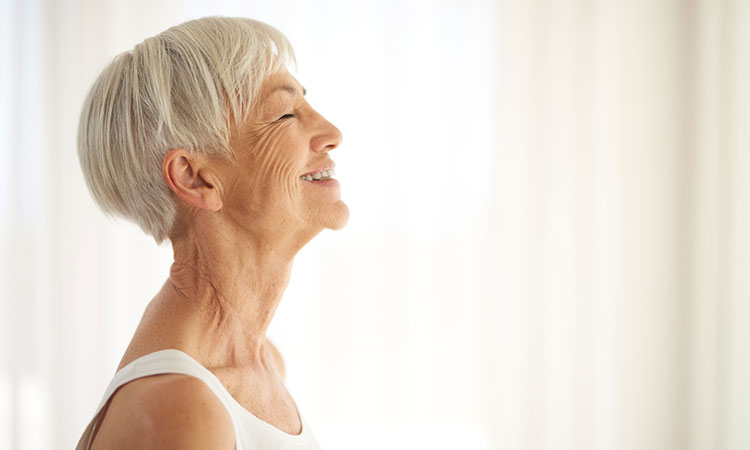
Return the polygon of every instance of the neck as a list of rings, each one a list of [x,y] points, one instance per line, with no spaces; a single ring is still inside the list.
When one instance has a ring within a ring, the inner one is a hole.
[[[179,332],[189,348],[202,355],[212,366],[253,365],[263,361],[267,330],[289,281],[294,256],[309,238],[285,239],[262,234],[251,235],[231,233],[226,230],[196,230],[173,239],[174,261],[161,300],[182,319]]]

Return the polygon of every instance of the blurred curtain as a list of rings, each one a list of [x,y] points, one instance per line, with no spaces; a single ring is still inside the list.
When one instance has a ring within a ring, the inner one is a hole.
[[[381,448],[742,450],[750,447],[750,238],[750,58],[750,4],[741,0],[526,1],[510,0],[348,2],[341,0],[310,2],[185,1],[2,1],[0,16],[0,450],[71,448],[93,413],[144,308],[166,277],[171,254],[127,223],[110,221],[97,211],[83,184],[75,149],[76,119],[87,88],[108,60],[148,36],[188,19],[213,14],[250,16],[267,22],[287,33],[298,55],[299,73],[312,105],[343,130],[345,143],[332,153],[352,217],[344,231],[319,235],[298,257],[292,280],[269,333],[286,358],[289,388],[326,449]]]

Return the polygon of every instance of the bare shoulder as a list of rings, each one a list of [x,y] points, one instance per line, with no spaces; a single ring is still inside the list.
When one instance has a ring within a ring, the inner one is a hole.
[[[285,365],[281,354],[274,344],[269,340],[271,339],[266,339],[267,344],[270,351],[272,355],[280,375],[282,379],[285,379]]]
[[[121,387],[113,396],[105,413],[104,419],[93,443],[92,449],[234,449],[234,430],[228,412],[206,384],[197,378],[176,374],[166,374],[137,379]]]

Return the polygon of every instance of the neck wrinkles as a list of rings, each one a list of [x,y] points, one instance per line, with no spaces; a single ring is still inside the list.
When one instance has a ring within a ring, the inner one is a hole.
[[[167,283],[172,296],[190,316],[193,330],[201,342],[210,344],[217,365],[232,364],[248,364],[261,361],[266,332],[289,280],[294,255],[298,249],[284,252],[282,242],[257,237],[211,232],[201,233],[197,230],[173,240],[174,260]]]

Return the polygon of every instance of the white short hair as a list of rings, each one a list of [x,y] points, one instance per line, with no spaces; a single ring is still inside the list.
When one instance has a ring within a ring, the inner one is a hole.
[[[177,216],[176,202],[162,175],[163,158],[170,149],[183,148],[195,152],[232,158],[230,146],[230,124],[247,118],[253,100],[266,77],[295,63],[293,49],[283,34],[267,24],[246,18],[207,17],[178,25],[148,39],[116,57],[103,71],[94,83],[84,103],[78,129],[78,154],[85,180],[94,199],[104,212],[132,220],[159,243],[169,236]]]

